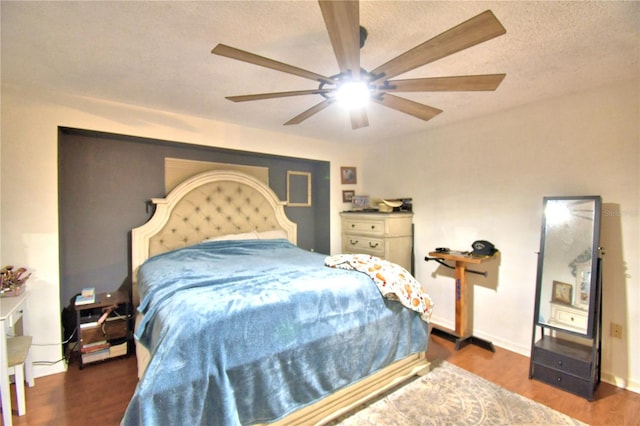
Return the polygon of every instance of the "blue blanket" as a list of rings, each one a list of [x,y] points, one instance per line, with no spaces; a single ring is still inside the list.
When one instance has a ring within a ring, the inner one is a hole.
[[[407,355],[426,350],[427,325],[416,312],[410,311],[397,302],[384,299],[369,277],[358,272],[324,267],[324,256],[303,250],[285,240],[245,240],[208,242],[152,257],[140,268],[139,281],[143,319],[136,332],[136,338],[151,351],[151,360],[137,387],[123,419],[122,425],[235,425],[274,421],[364,377]]]

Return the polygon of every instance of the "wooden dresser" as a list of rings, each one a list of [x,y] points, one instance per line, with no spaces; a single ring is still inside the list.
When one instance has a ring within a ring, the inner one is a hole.
[[[412,273],[413,234],[412,223],[413,214],[409,212],[382,213],[374,212],[341,212],[342,222],[342,253],[362,253],[376,256],[398,264]]]

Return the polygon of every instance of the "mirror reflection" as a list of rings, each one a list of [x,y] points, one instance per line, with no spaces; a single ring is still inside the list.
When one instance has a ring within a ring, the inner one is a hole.
[[[543,237],[538,276],[538,323],[582,334],[589,334],[589,312],[593,285],[592,274],[597,253],[597,238],[596,223],[600,215],[595,213],[599,206],[596,197],[586,197],[559,199],[547,197],[544,204]]]

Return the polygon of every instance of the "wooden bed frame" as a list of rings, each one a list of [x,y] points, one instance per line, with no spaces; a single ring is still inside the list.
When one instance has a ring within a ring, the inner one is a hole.
[[[284,210],[284,204],[269,187],[255,178],[240,172],[217,170],[199,174],[186,180],[175,188],[166,198],[155,198],[151,200],[157,207],[152,218],[145,224],[132,230],[132,295],[134,306],[139,304],[137,273],[140,266],[148,257],[223,235],[284,230],[289,240],[295,245],[297,240],[297,225],[288,219]],[[272,424],[281,425],[323,424],[340,416],[413,376],[427,374],[430,365],[423,352],[398,361],[358,382],[340,390],[315,403],[303,408]],[[136,342],[136,355],[138,359],[138,376],[141,377],[149,359],[149,351]]]

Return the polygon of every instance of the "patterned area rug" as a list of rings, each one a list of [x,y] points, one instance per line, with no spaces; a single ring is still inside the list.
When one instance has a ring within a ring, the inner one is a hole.
[[[350,426],[391,426],[462,425],[585,425],[579,421],[536,402],[509,391],[499,386],[443,360],[443,362],[432,362],[431,372],[383,396],[374,402],[358,411],[337,420],[331,425]]]

